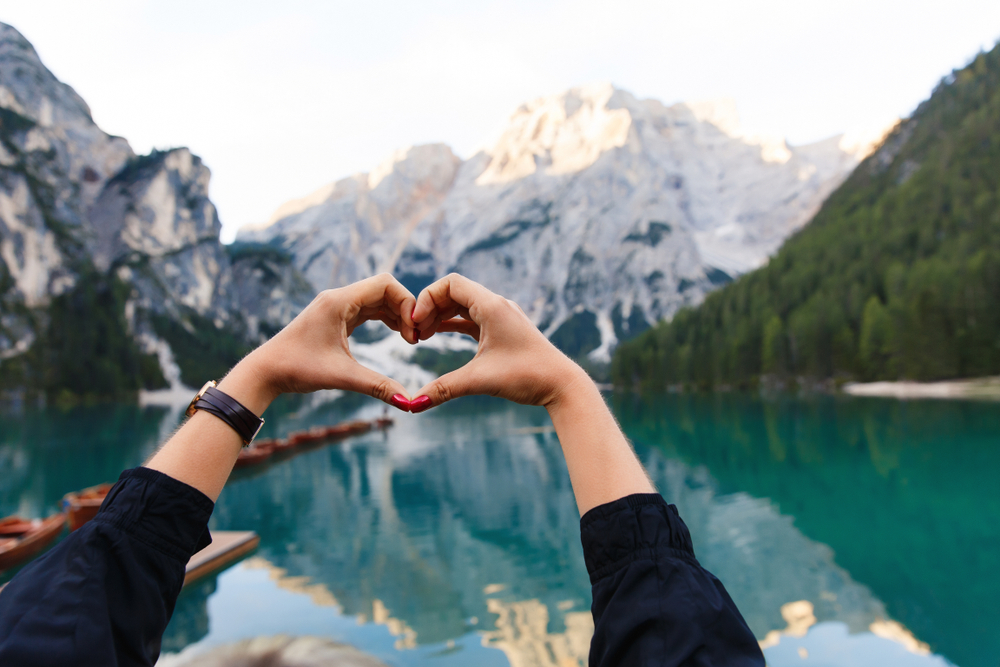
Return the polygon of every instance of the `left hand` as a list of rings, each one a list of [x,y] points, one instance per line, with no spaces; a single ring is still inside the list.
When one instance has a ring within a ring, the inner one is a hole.
[[[415,343],[417,339],[411,317],[416,301],[412,294],[389,274],[381,274],[345,287],[322,292],[284,329],[249,355],[234,368],[230,375],[257,386],[260,396],[249,401],[263,407],[281,393],[307,393],[322,389],[338,389],[367,394],[391,404],[393,395],[409,396],[403,386],[398,382],[359,364],[349,352],[348,338],[355,328],[370,320],[380,320],[409,342]],[[247,405],[260,415],[264,410]],[[226,381],[219,388],[225,390]]]

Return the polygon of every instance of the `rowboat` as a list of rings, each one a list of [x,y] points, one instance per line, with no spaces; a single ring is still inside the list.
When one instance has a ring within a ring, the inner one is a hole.
[[[70,531],[75,531],[85,523],[94,518],[113,484],[105,483],[73,493],[66,494],[62,501],[64,510],[66,514],[66,521]]]
[[[360,420],[356,420],[328,427],[327,431],[327,438],[332,438],[345,437],[366,432],[372,429],[372,423],[367,421]]]
[[[394,422],[388,418],[383,418],[372,422],[357,420],[329,426],[315,426],[307,430],[289,433],[284,439],[262,439],[241,451],[234,467],[238,469],[264,463],[275,455],[289,454],[305,450],[331,440],[340,439],[366,432],[374,428],[385,428]]]
[[[289,447],[297,447],[301,445],[308,444],[311,442],[311,437],[307,431],[302,431],[298,432],[293,432],[288,435],[285,440],[286,440]]]
[[[292,451],[296,448],[296,444],[287,439],[277,439],[273,440],[274,454],[280,454]]]
[[[16,566],[36,555],[53,541],[62,531],[65,521],[65,516],[61,513],[44,519],[26,520],[16,516],[11,516],[0,520],[0,571]]]
[[[273,444],[265,443],[259,443],[242,449],[239,454],[233,468],[241,468],[262,463],[268,459],[273,455],[275,449]]]

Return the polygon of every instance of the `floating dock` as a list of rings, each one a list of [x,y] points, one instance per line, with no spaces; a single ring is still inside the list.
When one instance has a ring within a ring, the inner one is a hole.
[[[203,577],[226,567],[241,559],[259,547],[260,537],[254,531],[212,531],[212,544],[193,555],[187,564],[184,585],[185,586]]]
[[[260,540],[259,536],[253,531],[212,531],[212,544],[193,555],[187,564],[184,582],[185,586],[205,576],[225,568],[246,556],[258,547]],[[0,591],[7,585],[1,584]]]

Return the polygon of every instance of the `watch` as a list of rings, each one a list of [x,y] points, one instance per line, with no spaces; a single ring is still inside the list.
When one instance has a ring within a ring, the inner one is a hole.
[[[201,389],[192,400],[186,411],[188,417],[192,416],[196,411],[201,410],[214,415],[225,422],[237,432],[243,441],[245,447],[249,445],[259,432],[264,423],[263,419],[259,417],[232,397],[216,388],[216,381],[208,381]]]

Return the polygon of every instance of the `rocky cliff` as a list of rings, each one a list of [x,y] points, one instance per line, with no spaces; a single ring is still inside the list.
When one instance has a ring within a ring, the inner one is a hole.
[[[781,139],[744,135],[731,102],[665,105],[653,100],[641,100],[609,85],[593,85],[531,102],[516,110],[496,144],[463,161],[443,144],[419,146],[395,153],[371,173],[346,178],[279,209],[265,227],[242,230],[239,239],[269,244],[287,251],[315,289],[339,286],[380,271],[391,271],[415,291],[449,271],[459,271],[516,300],[549,336],[570,353],[604,360],[617,341],[629,337],[686,305],[699,303],[710,290],[765,262],[787,236],[807,222],[826,196],[856,165],[866,149],[837,137],[806,146],[789,146]]]
[[[46,69],[31,45],[12,27],[0,23],[0,389],[27,389],[105,395],[187,381],[188,385],[222,369],[250,343],[284,324],[307,302],[312,292],[282,253],[245,246],[229,250],[219,243],[220,221],[208,195],[209,169],[185,147],[136,157],[125,139],[109,136],[96,125],[84,100]]]

